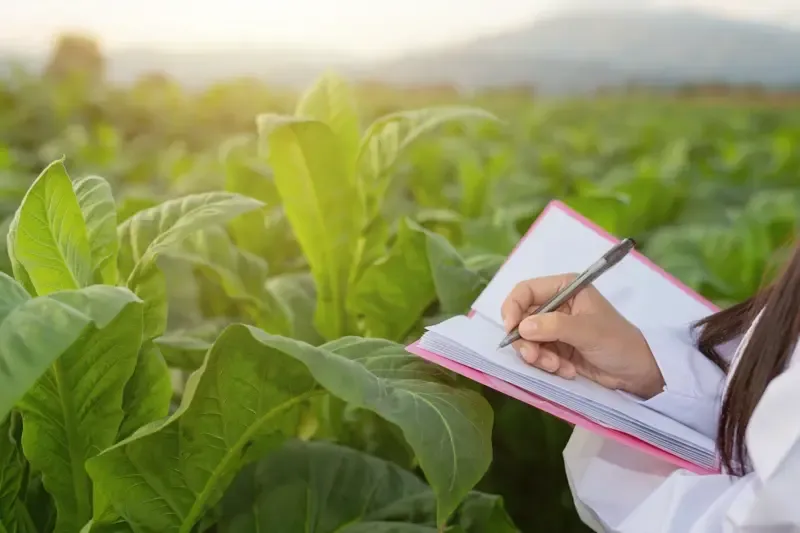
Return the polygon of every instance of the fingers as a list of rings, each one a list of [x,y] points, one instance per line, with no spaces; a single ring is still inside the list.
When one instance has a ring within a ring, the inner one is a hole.
[[[546,276],[525,281],[518,284],[511,291],[501,307],[501,313],[506,331],[509,331],[518,325],[530,308],[534,308],[544,303],[564,287],[568,285],[577,276],[573,274],[564,274],[562,275]]]
[[[577,372],[575,365],[570,361],[560,356],[557,351],[547,346],[527,341],[519,341],[515,346],[523,359],[528,364],[547,372],[558,375],[567,379],[572,379],[576,376]]]
[[[595,317],[591,315],[575,315],[559,312],[554,312],[537,315],[530,315],[519,324],[519,335],[525,340],[540,343],[562,342],[575,348],[580,351],[591,345],[598,338],[596,333],[597,328],[593,322]]]

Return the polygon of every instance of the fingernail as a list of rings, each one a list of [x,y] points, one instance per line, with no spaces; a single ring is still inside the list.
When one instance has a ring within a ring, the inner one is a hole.
[[[556,365],[556,361],[555,357],[549,354],[546,354],[541,357],[541,365],[548,370],[554,370]]]
[[[504,328],[506,332],[509,332],[511,329],[510,319],[504,318]]]

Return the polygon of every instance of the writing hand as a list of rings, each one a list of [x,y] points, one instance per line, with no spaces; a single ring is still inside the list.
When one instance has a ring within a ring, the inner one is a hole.
[[[587,286],[556,311],[537,315],[527,316],[573,280],[575,273],[531,279],[518,284],[509,294],[501,307],[506,331],[510,331],[519,324],[520,340],[512,344],[527,363],[543,370],[568,379],[581,375],[608,388],[622,390],[646,399],[660,392],[664,385],[663,377],[644,337],[638,329],[621,315],[594,286]]]

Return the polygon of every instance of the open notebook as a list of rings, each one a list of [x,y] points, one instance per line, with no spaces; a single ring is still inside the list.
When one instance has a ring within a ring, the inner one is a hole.
[[[508,293],[519,282],[533,277],[582,271],[609,249],[618,240],[560,202],[553,201],[547,207],[474,303],[469,316],[458,316],[429,327],[423,337],[407,348],[411,352],[571,423],[643,450],[699,474],[719,471],[713,440],[649,408],[636,398],[619,391],[610,390],[582,377],[570,381],[526,365],[511,346],[500,350],[496,348],[504,336],[500,308]],[[593,284],[626,318],[638,326],[659,324],[684,327],[716,310],[714,306],[678,282],[635,250]]]

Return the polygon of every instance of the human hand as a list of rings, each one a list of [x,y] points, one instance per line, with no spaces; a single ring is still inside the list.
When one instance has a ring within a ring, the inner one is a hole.
[[[512,344],[527,363],[543,370],[568,379],[581,375],[611,389],[618,389],[648,399],[661,391],[664,385],[663,377],[644,337],[638,329],[621,315],[594,286],[586,286],[557,311],[527,316],[575,279],[574,273],[533,279],[519,283],[506,298],[501,310],[506,333],[518,325],[522,339]]]

